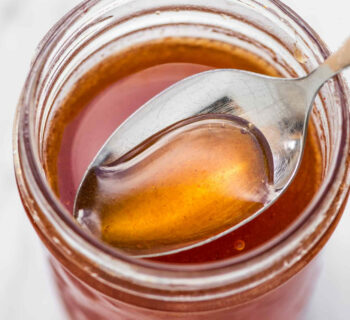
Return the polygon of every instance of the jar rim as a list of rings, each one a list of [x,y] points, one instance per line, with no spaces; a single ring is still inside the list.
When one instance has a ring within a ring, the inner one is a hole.
[[[65,209],[51,189],[42,172],[39,160],[34,151],[29,132],[30,114],[29,110],[33,101],[33,92],[35,88],[36,80],[44,62],[50,46],[55,42],[55,35],[70,22],[78,18],[81,13],[98,3],[98,0],[87,0],[70,11],[51,29],[40,44],[28,75],[17,110],[14,135],[15,163],[17,180],[24,179],[18,174],[27,175],[20,168],[20,157],[25,157],[32,175],[30,188],[34,190],[33,194],[40,194],[50,206],[50,208],[69,231],[76,236],[86,244],[102,252],[110,258],[121,261],[129,265],[151,270],[160,270],[172,273],[176,276],[180,272],[189,276],[194,273],[221,271],[227,267],[242,267],[253,258],[267,252],[276,245],[284,241],[289,237],[311,216],[317,213],[317,208],[322,205],[325,195],[336,190],[332,190],[334,182],[337,178],[343,161],[347,157],[349,130],[349,118],[344,84],[339,75],[335,81],[341,102],[343,120],[340,141],[340,147],[333,168],[312,201],[304,211],[303,215],[290,227],[286,233],[276,238],[274,244],[269,244],[268,248],[262,246],[258,249],[246,254],[220,261],[198,264],[180,265],[161,263],[133,258],[106,245],[85,232],[70,218]],[[324,59],[328,56],[329,52],[325,44],[316,33],[302,18],[286,5],[278,0],[269,0],[269,6],[273,5],[285,14],[304,30],[317,47]],[[255,3],[260,4],[265,0],[259,1],[251,0]],[[73,243],[77,238],[72,238]]]

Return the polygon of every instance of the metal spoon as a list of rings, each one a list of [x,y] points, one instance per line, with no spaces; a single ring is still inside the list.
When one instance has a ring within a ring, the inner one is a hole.
[[[246,120],[261,131],[267,140],[273,156],[274,174],[274,196],[267,205],[246,219],[219,234],[195,243],[184,243],[166,248],[138,252],[136,247],[131,254],[137,256],[147,257],[164,255],[189,249],[212,241],[236,229],[256,217],[270,205],[286,190],[296,173],[302,157],[309,118],[315,96],[322,85],[329,79],[345,68],[350,65],[350,38],[342,47],[328,58],[323,64],[307,76],[295,79],[287,79],[275,78],[238,70],[228,69],[221,69],[200,73],[180,81],[159,94],[144,105],[128,118],[109,138],[88,168],[82,181],[75,200],[74,215],[83,228],[94,233],[97,227],[97,223],[94,217],[84,212],[80,199],[82,187],[87,181],[87,177],[92,174],[96,168],[100,168],[112,163],[133,149],[149,137],[177,122],[196,115],[205,114],[225,114],[237,116]]]

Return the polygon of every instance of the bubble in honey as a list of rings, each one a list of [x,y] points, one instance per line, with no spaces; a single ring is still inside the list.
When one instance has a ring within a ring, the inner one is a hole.
[[[245,248],[245,241],[241,240],[236,240],[234,243],[234,249],[238,251],[243,251]]]

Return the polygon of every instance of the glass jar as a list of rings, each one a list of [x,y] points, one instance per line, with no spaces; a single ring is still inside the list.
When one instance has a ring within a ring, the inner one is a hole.
[[[14,160],[18,186],[26,212],[42,241],[48,249],[51,263],[61,296],[72,319],[213,319],[217,320],[256,319],[300,319],[317,276],[317,255],[332,233],[344,209],[349,189],[349,111],[346,88],[341,75],[326,83],[316,98],[312,113],[322,149],[323,182],[315,197],[299,218],[277,237],[258,249],[241,256],[222,261],[197,265],[172,265],[134,259],[108,247],[82,231],[52,191],[46,179],[43,161],[43,148],[49,122],[59,107],[62,100],[72,86],[87,70],[106,57],[137,43],[173,36],[195,37],[223,41],[243,48],[266,60],[287,78],[305,75],[321,63],[328,54],[328,49],[314,31],[295,13],[279,1],[273,0],[200,0],[89,0],[76,7],[51,29],[39,46],[20,99],[14,130]]]

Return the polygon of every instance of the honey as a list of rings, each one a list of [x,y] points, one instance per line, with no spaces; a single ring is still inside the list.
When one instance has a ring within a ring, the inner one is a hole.
[[[155,137],[156,141],[152,143],[146,141],[126,159],[105,167],[99,167],[92,171],[83,185],[78,200],[80,216],[78,221],[109,244],[135,254],[147,254],[148,250],[156,252],[174,250],[209,238],[227,230],[245,220],[262,208],[269,199],[273,174],[271,161],[272,157],[262,136],[257,130],[249,130],[251,124],[235,117],[214,115],[197,117],[182,122]]]
[[[215,68],[237,68],[275,76],[280,75],[267,62],[244,50],[221,42],[189,38],[168,38],[139,45],[105,60],[84,75],[71,91],[50,124],[50,129],[46,145],[45,162],[46,173],[53,189],[67,208],[72,211],[76,192],[86,169],[100,148],[109,136],[129,115],[155,95],[181,79],[197,73]],[[181,232],[186,235],[188,241],[193,241],[190,235],[201,229],[194,222],[199,218],[209,218],[208,211],[216,218],[213,212],[223,211],[223,205],[228,202],[224,195],[228,192],[232,173],[228,173],[237,155],[216,140],[209,148],[222,147],[220,157],[215,158],[216,152],[202,152],[209,147],[204,145],[200,154],[188,146],[195,144],[190,139],[182,144],[173,144],[168,157],[157,159],[158,172],[153,168],[144,181],[121,186],[127,189],[133,184],[136,188],[130,197],[118,198],[135,217],[134,222],[142,229],[141,222],[149,222],[143,237],[155,230],[149,219],[149,215],[139,219],[143,209],[165,205],[170,207],[163,211],[170,214],[161,221],[166,225],[162,233],[171,233],[180,229],[177,218],[185,211],[188,215],[188,208],[195,208],[192,219]],[[223,259],[246,253],[268,242],[286,229],[299,215],[309,203],[319,186],[322,178],[320,149],[314,127],[311,121],[302,163],[299,172],[289,188],[281,198],[257,218],[227,235],[208,244],[179,253],[157,258],[153,260],[174,263],[198,263]],[[131,239],[131,226],[114,222],[107,205],[100,226],[105,242],[118,246],[125,246],[120,239]],[[162,194],[177,194],[185,202],[167,201],[165,197],[156,197],[154,185],[162,186]],[[255,169],[256,181],[266,181],[270,171],[258,165]],[[140,238],[134,237],[133,242],[146,248],[152,246],[152,240],[140,242]],[[264,164],[262,153],[253,147],[256,163]],[[198,183],[206,183],[205,193],[195,192]],[[180,170],[187,158],[194,162],[186,168],[185,175]],[[254,210],[262,205],[264,200],[248,202]],[[191,194],[196,196],[194,207],[188,203]],[[211,202],[215,197],[207,195],[217,192],[221,195],[216,198],[216,205]],[[114,242],[115,226],[118,230],[118,244]],[[238,141],[250,138],[240,132]],[[195,170],[200,168],[205,171],[197,175]],[[216,207],[219,202],[218,211],[206,210]],[[177,157],[181,163],[181,166],[175,164]],[[179,184],[175,187],[169,181],[174,181]],[[215,159],[219,159],[223,163],[216,163]],[[145,199],[151,199],[150,203],[145,203]],[[171,222],[170,217],[174,218],[177,222]],[[141,179],[136,173],[134,179]],[[249,156],[244,161],[249,164]],[[245,184],[245,178],[240,183]],[[219,232],[213,229],[209,232]]]

